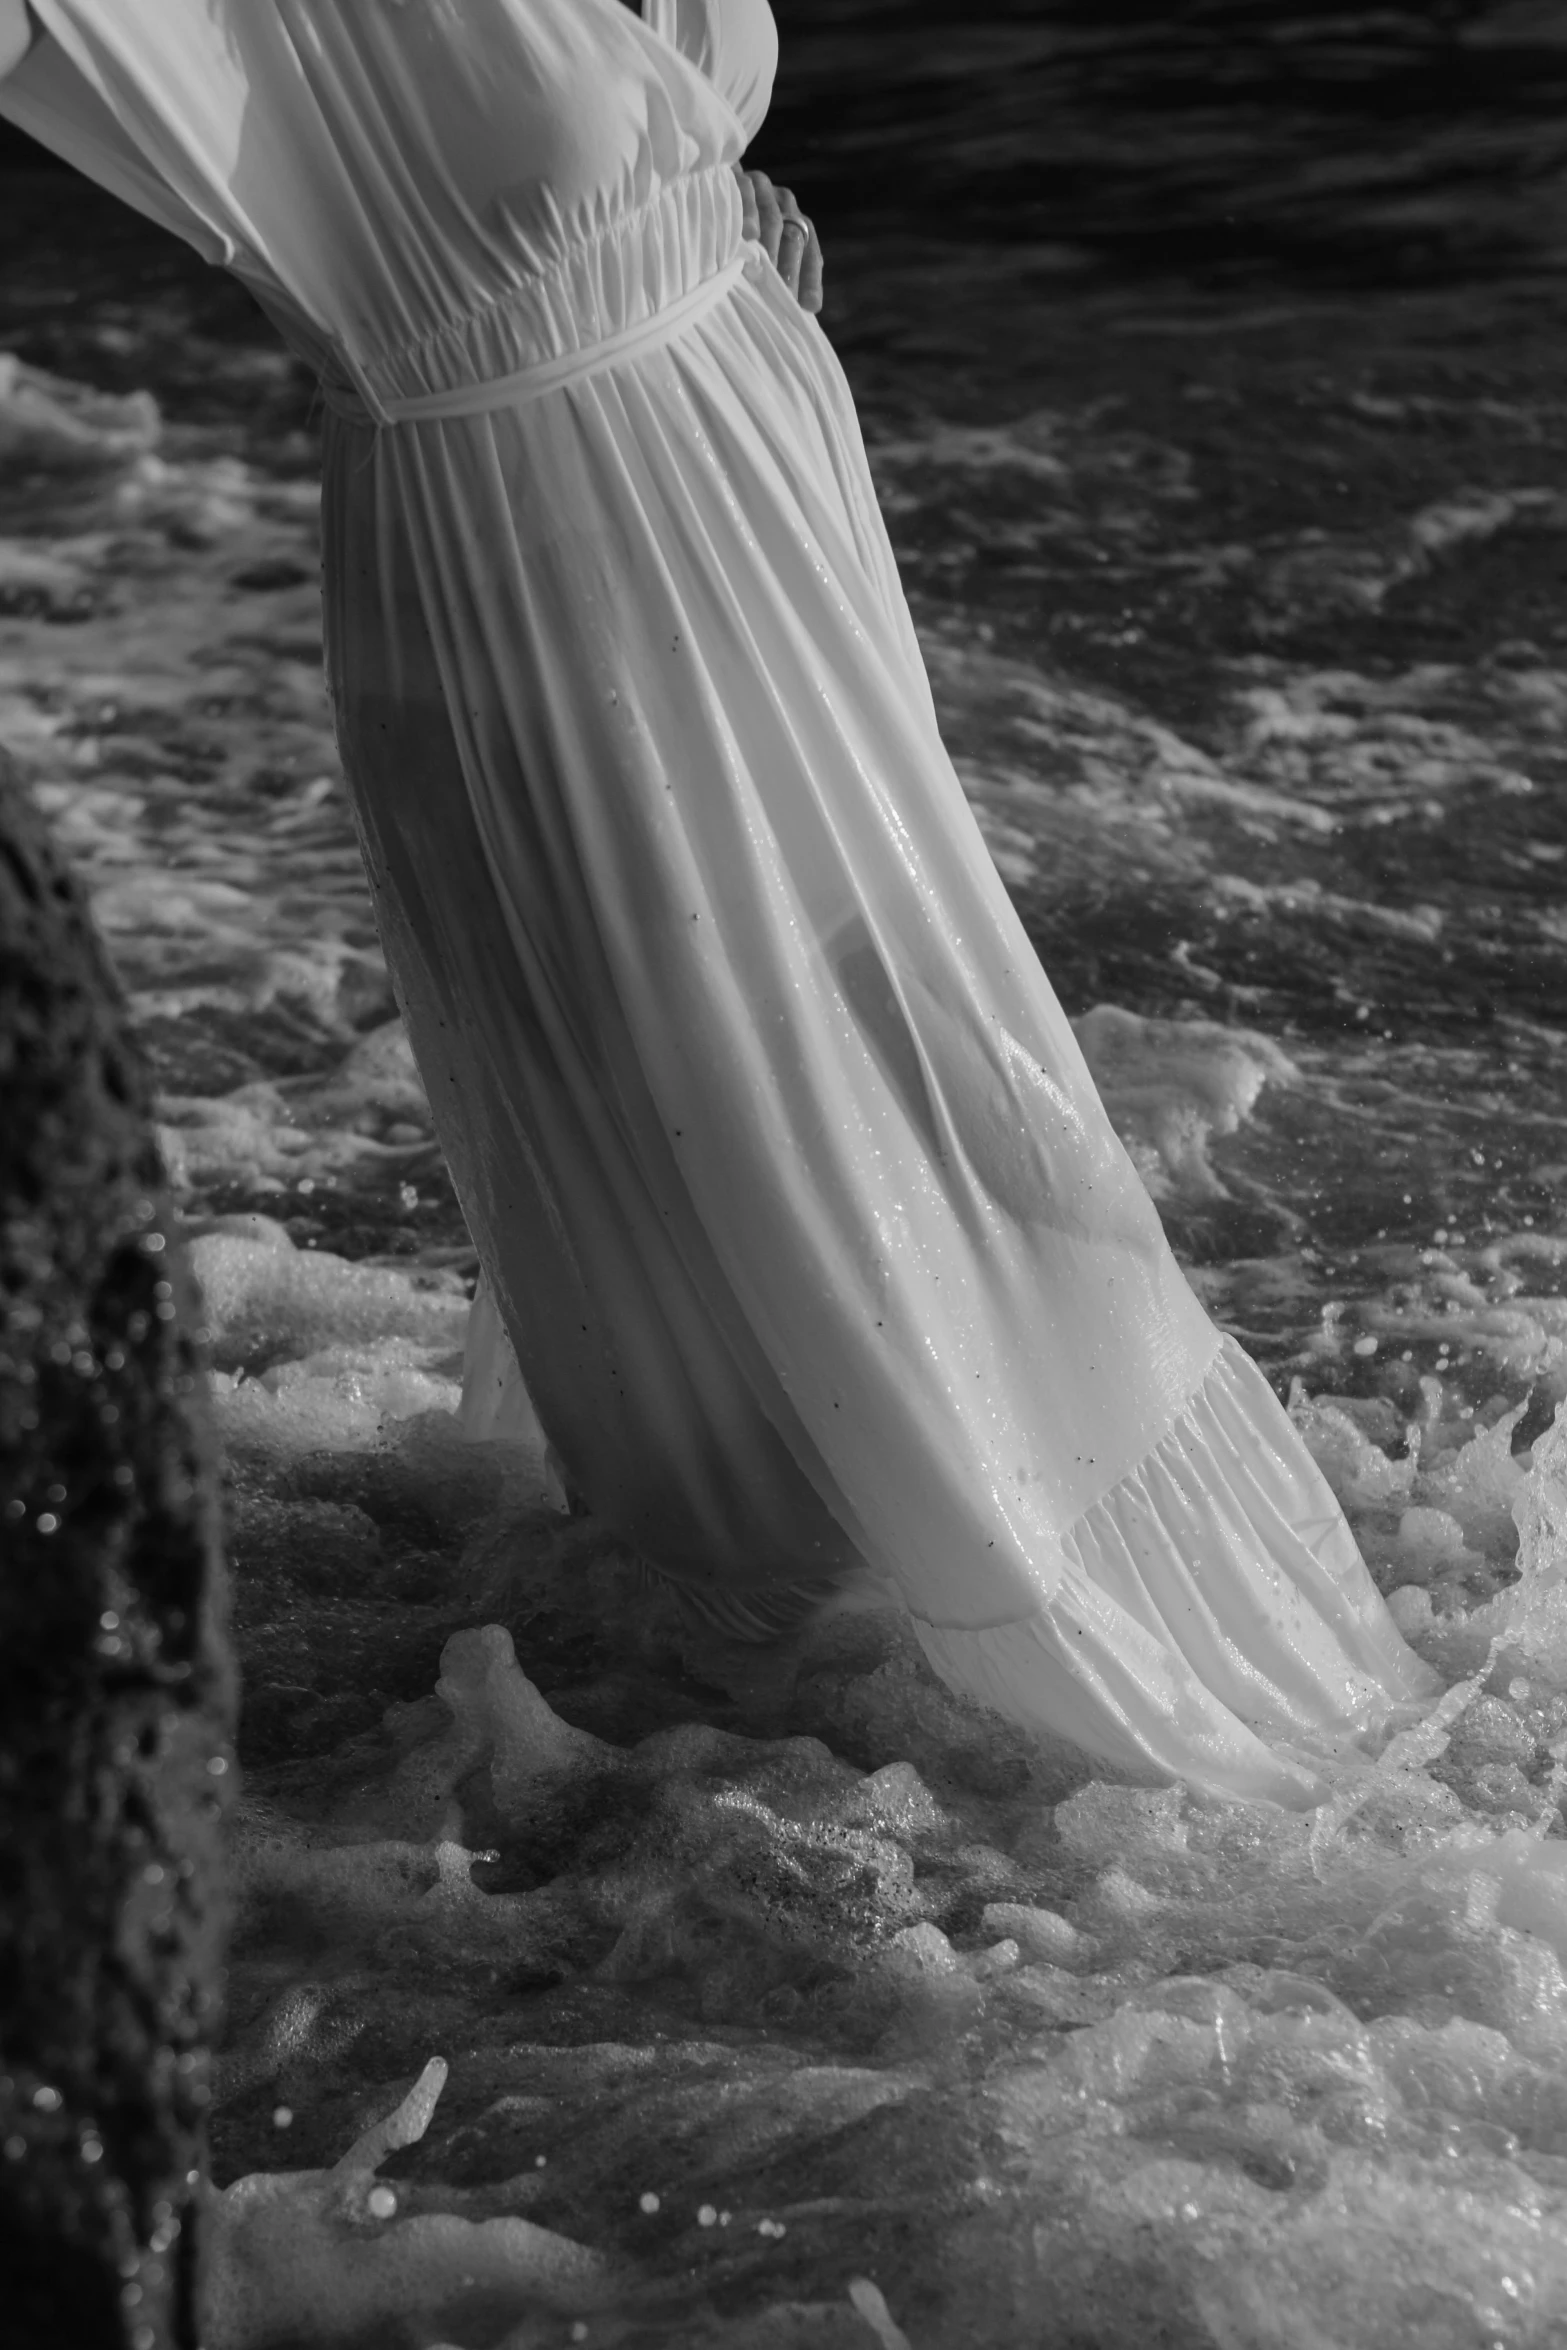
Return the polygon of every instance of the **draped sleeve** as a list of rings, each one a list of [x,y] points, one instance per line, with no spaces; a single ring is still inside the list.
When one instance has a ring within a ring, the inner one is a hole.
[[[606,0],[164,0],[31,0],[46,35],[0,86],[0,111],[91,178],[238,275],[310,364],[359,380],[370,355],[405,353],[536,300],[575,270],[602,269],[609,225],[644,220],[651,200],[727,166],[767,110],[777,44],[767,0],[641,0],[648,17]],[[573,347],[577,325],[539,316],[545,351]],[[591,329],[621,298],[607,280],[584,311]],[[655,308],[667,289],[661,277],[648,297]]]
[[[643,21],[709,79],[739,118],[748,143],[760,128],[770,104],[778,59],[778,35],[769,0],[642,0]]]
[[[224,264],[234,257],[234,240],[172,189],[123,128],[98,85],[88,53],[66,45],[52,24],[10,75],[0,79],[0,115],[146,217],[185,240],[209,263]]]

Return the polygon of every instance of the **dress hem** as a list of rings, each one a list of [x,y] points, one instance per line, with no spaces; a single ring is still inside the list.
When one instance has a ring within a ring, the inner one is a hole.
[[[1058,1582],[1068,1574],[1073,1550],[1090,1530],[1097,1513],[1106,1509],[1121,1491],[1146,1474],[1150,1464],[1175,1443],[1184,1422],[1199,1413],[1212,1383],[1224,1365],[1225,1348],[1235,1343],[1222,1337],[1198,1382],[1164,1434],[1092,1504],[1078,1515],[1054,1541],[1063,1556]],[[981,1622],[931,1617],[910,1606],[907,1611],[915,1622],[932,1631],[959,1634],[999,1632],[1028,1625],[1048,1607],[1056,1585],[1037,1608]]]
[[[1440,1682],[1403,1641],[1363,1562],[1331,1489],[1255,1364],[1227,1337],[1199,1385],[1158,1444],[1059,1538],[1059,1578],[1033,1613],[986,1626],[940,1625],[909,1612],[923,1652],[942,1680],[1021,1726],[1127,1775],[1181,1781],[1209,1796],[1308,1805],[1322,1799],[1322,1772],[1360,1757],[1359,1741],[1403,1708],[1422,1709]]]

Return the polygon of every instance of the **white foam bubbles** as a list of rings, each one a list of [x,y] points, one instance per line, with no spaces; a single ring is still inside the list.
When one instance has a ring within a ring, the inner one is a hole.
[[[404,1351],[417,1347],[442,1358],[460,1357],[470,1309],[461,1284],[452,1278],[353,1263],[326,1251],[296,1251],[286,1232],[250,1217],[236,1230],[224,1218],[193,1240],[190,1254],[202,1291],[215,1360],[237,1368],[264,1357],[298,1364],[322,1348],[362,1347],[376,1341],[396,1341]]]

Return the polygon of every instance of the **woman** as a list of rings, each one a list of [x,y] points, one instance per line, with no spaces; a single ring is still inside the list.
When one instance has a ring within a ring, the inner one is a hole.
[[[526,1391],[576,1485],[665,1575],[762,1623],[859,1566],[897,1590],[944,1679],[1117,1769],[1286,1804],[1314,1800],[1319,1756],[1428,1688],[1371,1584],[1331,1495],[1255,1367],[1211,1326],[1182,1277],[995,871],[945,753],[844,378],[822,333],[751,240],[733,167],[766,113],[776,49],[763,0],[556,0],[35,0],[36,40],[0,94],[9,116],[240,276],[321,376],[328,407],[323,498],[328,659],[342,751],[390,963],[438,1127]]]

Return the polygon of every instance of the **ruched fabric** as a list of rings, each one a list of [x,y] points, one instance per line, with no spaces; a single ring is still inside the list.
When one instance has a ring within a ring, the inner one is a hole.
[[[1205,1380],[1157,1446],[1062,1535],[1063,1573],[1047,1605],[1022,1620],[971,1630],[915,1622],[920,1642],[935,1670],[1013,1719],[1099,1756],[1133,1776],[1180,1777],[1204,1792],[1294,1803],[1313,1799],[1323,1770],[1392,1697],[1411,1705],[1430,1693],[1430,1677],[1403,1642],[1369,1579],[1329,1485],[1296,1445],[1259,1371],[1231,1339],[1223,1341]]]
[[[322,381],[327,405],[350,422],[386,425],[445,420],[512,408],[634,357],[644,357],[685,331],[702,313],[732,290],[746,264],[741,252],[720,270],[640,319],[550,359],[534,359],[512,372],[464,374],[450,385],[416,394],[378,394],[362,386],[363,396],[341,383]]]
[[[846,382],[827,339],[743,230],[733,164],[764,111],[775,51],[766,0],[652,0],[646,25],[613,0],[162,0],[37,0],[60,55],[30,60],[0,103],[234,267],[328,383],[323,500],[325,620],[338,731],[388,959],[485,1277],[469,1397],[477,1426],[542,1426],[586,1499],[662,1570],[766,1621],[769,1591],[864,1565],[900,1594],[947,1679],[1117,1767],[1187,1776],[1214,1790],[1308,1801],[1312,1778],[1269,1746],[1365,1728],[1423,1686],[1311,1461],[1261,1378],[1227,1353],[1176,1266],[946,758]],[[498,386],[557,368],[541,395],[505,400]],[[667,334],[655,322],[723,277]]]

